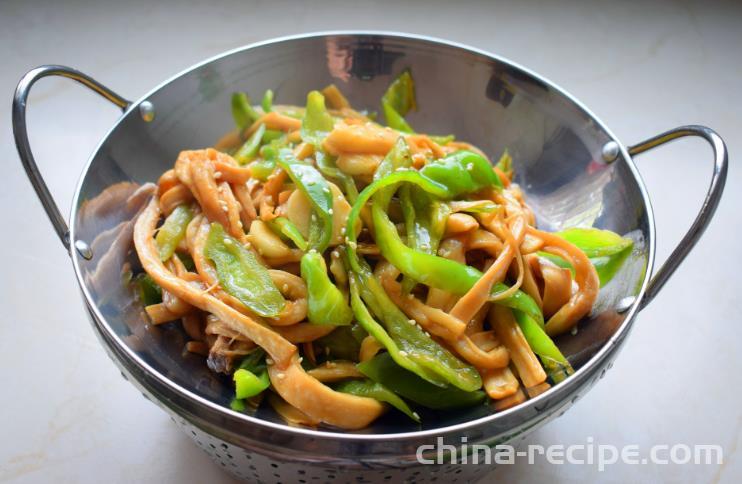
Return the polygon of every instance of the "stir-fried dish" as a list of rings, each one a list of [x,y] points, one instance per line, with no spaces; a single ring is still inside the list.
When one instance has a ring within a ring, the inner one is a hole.
[[[489,403],[495,411],[512,407],[549,389],[574,371],[551,337],[572,330],[591,310],[601,286],[609,281],[631,250],[631,241],[606,230],[578,228],[552,234],[539,229],[519,187],[513,181],[513,163],[506,151],[494,165],[480,149],[452,137],[415,133],[404,117],[416,107],[414,85],[409,71],[395,79],[380,102],[386,127],[373,114],[354,110],[335,85],[308,93],[306,107],[274,105],[271,90],[257,106],[242,92],[232,96],[232,111],[238,129],[211,148],[180,152],[174,166],[159,178],[157,193],[137,219],[134,234],[136,251],[144,271],[135,279],[148,317],[156,325],[179,321],[190,340],[184,350],[203,355],[210,370],[230,376],[235,385],[234,411],[270,404],[287,422],[306,425],[327,424],[345,429],[363,429],[390,408],[420,422],[419,408],[443,410]]]

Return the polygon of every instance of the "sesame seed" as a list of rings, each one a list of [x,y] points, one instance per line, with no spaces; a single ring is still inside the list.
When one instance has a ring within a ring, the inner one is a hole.
[[[270,358],[266,358],[266,363],[269,365],[273,365],[274,363],[274,361]]]
[[[413,412],[412,414],[416,419],[420,419],[420,417],[418,413],[417,412]]]
[[[330,189],[327,187],[323,187],[323,191],[326,193],[330,193]]]
[[[357,243],[353,241],[349,241],[348,244],[349,247],[354,250],[357,248]]]
[[[412,325],[415,325],[416,323],[417,322],[413,319],[408,319],[408,323]]]
[[[218,179],[222,177],[222,173],[220,171],[216,171],[215,173],[214,171],[214,178],[217,179]]]
[[[250,242],[249,241],[244,244],[246,248],[251,248],[251,246],[252,246]]]
[[[303,361],[303,357],[299,357],[298,359],[298,363],[302,363]]]
[[[474,166],[471,162],[466,165],[466,169],[469,171],[473,170]]]
[[[339,258],[340,255],[338,251],[337,250],[333,250],[331,253],[331,257],[334,258]]]
[[[225,245],[229,245],[233,243],[232,242],[230,239],[226,238],[225,239],[224,237],[223,242]]]
[[[285,374],[283,373],[279,373],[276,375],[278,379],[283,379],[285,378]]]
[[[288,284],[284,284],[282,287],[282,289],[284,292],[288,292],[289,288]]]
[[[238,227],[243,228],[244,224],[243,226],[243,223],[240,221],[237,222]]]
[[[399,355],[403,357],[407,357],[409,355],[404,351],[399,351]]]
[[[328,214],[332,215],[334,212],[332,208],[331,207],[328,211]]]

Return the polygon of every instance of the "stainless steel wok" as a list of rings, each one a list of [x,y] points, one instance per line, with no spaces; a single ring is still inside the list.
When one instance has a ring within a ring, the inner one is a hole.
[[[448,444],[497,444],[516,441],[563,412],[605,375],[626,340],[638,311],[652,300],[703,233],[717,207],[726,178],[727,154],[723,140],[709,128],[685,125],[626,148],[598,118],[565,91],[536,74],[492,54],[453,43],[411,35],[377,32],[339,32],[303,35],[262,42],[222,54],[182,72],[132,103],[84,74],[63,66],[43,66],[26,73],[17,87],[13,107],[13,129],[21,161],[62,242],[69,252],[93,327],[110,357],[144,396],[164,409],[183,430],[229,472],[240,478],[285,482],[419,480],[471,481],[491,469],[481,465],[420,465],[415,457],[417,446],[434,443],[438,435]],[[200,357],[181,354],[185,338],[178,326],[151,327],[125,280],[138,266],[131,242],[132,222],[149,195],[142,187],[171,166],[180,150],[210,146],[233,126],[229,113],[230,94],[238,89],[257,94],[271,87],[282,104],[303,104],[306,91],[335,82],[355,106],[375,109],[385,87],[403,68],[410,68],[417,80],[419,111],[411,115],[411,124],[423,132],[452,133],[477,145],[494,158],[507,147],[515,159],[517,176],[542,228],[596,225],[634,238],[635,250],[616,278],[602,290],[593,313],[580,324],[578,334],[562,336],[557,342],[578,369],[572,377],[543,394],[507,411],[494,413],[485,406],[452,413],[428,415],[421,427],[389,415],[360,432],[289,427],[267,408],[251,416],[230,410],[231,385],[209,371]],[[39,173],[28,143],[25,118],[26,99],[34,82],[46,76],[66,76],[84,85],[120,107],[124,112],[91,156],[78,182],[68,227]],[[632,157],[682,136],[700,136],[710,143],[715,155],[709,192],[690,230],[659,271],[653,271],[655,248],[654,220],[650,200]]]

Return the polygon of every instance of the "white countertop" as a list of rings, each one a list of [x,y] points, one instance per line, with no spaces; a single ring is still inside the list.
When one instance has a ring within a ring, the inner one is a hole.
[[[643,312],[614,367],[598,385],[561,418],[530,435],[528,443],[584,443],[589,436],[598,444],[637,444],[645,451],[653,444],[720,444],[725,450],[724,465],[614,465],[602,473],[594,466],[551,466],[542,459],[503,468],[492,477],[525,480],[620,482],[640,481],[739,482],[742,477],[742,433],[740,315],[734,304],[742,290],[737,261],[742,224],[741,172],[734,163],[742,150],[742,31],[740,2],[541,2],[430,2],[325,2],[314,4],[235,0],[231,2],[98,2],[0,2],[0,92],[6,101],[0,135],[3,176],[0,203],[6,210],[0,246],[6,268],[0,281],[3,313],[0,329],[0,482],[226,482],[230,479],[159,410],[123,379],[102,349],[89,326],[69,262],[19,164],[10,129],[10,100],[16,82],[25,71],[42,63],[73,65],[131,99],[191,64],[228,49],[267,38],[299,32],[349,28],[397,30],[439,36],[495,52],[527,66],[558,83],[592,108],[627,145],[681,124],[708,124],[725,137],[732,156],[725,196],[708,231],[656,300]],[[46,180],[66,215],[80,168],[119,112],[68,80],[44,80],[35,89],[29,103],[29,137]],[[651,194],[657,218],[658,262],[666,257],[689,226],[704,195],[711,172],[710,150],[699,141],[683,141],[641,157],[639,167]]]

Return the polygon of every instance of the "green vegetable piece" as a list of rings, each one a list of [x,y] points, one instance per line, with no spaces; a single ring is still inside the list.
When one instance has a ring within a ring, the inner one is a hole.
[[[270,112],[272,109],[274,94],[272,90],[268,89],[265,93],[262,99],[261,104],[263,111],[266,113]]]
[[[404,117],[397,112],[388,102],[382,100],[382,108],[386,119],[387,125],[393,129],[406,133],[414,133],[414,131],[404,118]]]
[[[590,260],[597,272],[600,282],[600,287],[602,287],[612,280],[615,275],[631,253],[631,247],[628,248],[614,255],[601,257],[591,258]]]
[[[162,290],[158,284],[146,273],[142,273],[135,277],[135,282],[137,287],[140,300],[144,306],[148,306],[154,304],[162,303]]]
[[[244,400],[233,398],[230,402],[230,407],[233,411],[240,412],[244,412],[247,408],[246,404],[245,404]]]
[[[397,365],[389,353],[382,353],[367,361],[357,364],[358,369],[369,378],[383,385],[395,393],[416,403],[429,408],[441,410],[454,408],[469,407],[483,402],[487,396],[482,390],[470,391],[463,391],[451,385],[443,387],[436,386]]]
[[[412,167],[412,161],[408,146],[404,139],[400,136],[392,148],[379,165],[374,175],[375,180],[380,179],[398,170]],[[415,211],[412,200],[412,195],[409,186],[403,185],[400,190],[400,201],[404,216],[407,239],[407,245],[417,250],[421,249],[418,245],[424,243],[418,240],[415,221]],[[409,293],[416,283],[413,279],[408,276],[404,276],[402,283],[403,291]],[[394,186],[382,189],[377,196],[387,198],[393,194]],[[419,234],[424,238],[426,234]]]
[[[308,244],[298,228],[295,224],[285,217],[280,216],[267,222],[268,224],[274,232],[291,241],[302,251],[306,251],[308,247]]]
[[[500,179],[493,169],[490,163],[483,157],[470,151],[460,150],[426,164],[420,171],[422,175],[445,186],[452,192],[452,196],[474,192],[486,187],[492,186],[502,188],[502,184]]]
[[[262,348],[258,347],[244,356],[237,368],[247,370],[253,373],[258,374],[266,370],[266,353]]]
[[[249,98],[247,94],[243,92],[237,92],[232,94],[231,105],[232,115],[236,125],[241,130],[248,129],[259,116],[252,106]]]
[[[410,133],[414,132],[404,118],[409,111],[416,109],[415,88],[413,79],[409,70],[405,70],[392,82],[382,97],[381,102],[388,126],[399,131]]]
[[[240,164],[243,165],[253,160],[257,154],[266,131],[265,124],[261,123],[258,128],[241,147],[237,150],[233,156],[236,161]]]
[[[178,205],[166,219],[162,226],[159,229],[155,238],[160,258],[163,262],[168,260],[174,253],[181,240],[185,237],[186,229],[193,217],[193,212],[189,206],[185,205]]]
[[[267,141],[268,133],[272,130],[267,130],[263,136],[263,142],[267,143],[262,146],[259,151],[263,159],[254,161],[250,164],[251,176],[265,182],[275,169],[277,159],[281,150],[286,147],[286,138],[282,136],[269,142]]]
[[[308,309],[307,313],[310,323],[320,325],[331,325],[338,326],[349,325],[353,318],[353,314],[343,294],[331,281],[328,275],[325,261],[321,254],[315,251],[311,251],[303,255],[300,263],[301,275],[307,286],[308,298]]]
[[[372,214],[376,232],[377,244],[385,257],[406,276],[420,282],[458,294],[465,294],[478,280],[483,274],[474,268],[448,259],[410,249],[401,240],[393,223],[389,220],[382,203],[387,203],[393,193],[385,190],[403,182],[410,183],[439,199],[449,199],[454,196],[446,185],[432,180],[413,170],[392,173],[373,182],[363,190],[352,207],[348,217],[347,227],[354,227],[361,210],[371,197],[378,193],[383,199],[376,199],[372,207]],[[537,304],[525,292],[519,291],[514,295],[496,302],[501,305],[522,309],[543,325],[543,316]],[[359,272],[359,261],[351,244],[349,248],[349,264],[354,271]],[[508,288],[500,282],[492,289],[495,295]],[[351,231],[348,235],[349,243],[356,243],[356,234]]]
[[[269,143],[275,140],[278,140],[285,137],[285,132],[280,130],[267,129],[263,137],[263,143]]]
[[[433,373],[428,371],[407,353],[401,351],[394,339],[387,332],[384,327],[375,320],[361,298],[359,292],[360,283],[356,280],[357,275],[351,272],[349,276],[351,300],[351,304],[355,317],[359,324],[367,333],[375,338],[381,345],[385,347],[396,363],[412,372],[421,376],[435,385],[443,386],[446,382]],[[364,280],[370,280],[367,274]],[[369,276],[373,280],[373,274]]]
[[[250,164],[251,176],[257,179],[265,182],[275,169],[275,160],[263,160],[261,161],[256,161]]]
[[[214,263],[218,279],[222,287],[226,292],[235,297],[253,311],[261,316],[270,317],[278,315],[283,309],[285,305],[285,300],[273,282],[267,269],[257,259],[253,252],[247,249],[236,239],[226,234],[222,226],[217,223],[212,223],[205,246],[204,255]]]
[[[323,140],[334,127],[334,121],[331,115],[326,110],[324,96],[318,91],[311,91],[307,97],[307,105],[301,128],[301,135],[303,140],[320,147]]]
[[[186,269],[187,270],[192,272],[195,271],[195,263],[192,258],[190,254],[186,253],[182,254],[178,254],[178,256],[181,261]]]
[[[238,399],[243,399],[250,398],[261,393],[271,385],[267,371],[263,371],[259,376],[245,369],[237,369],[233,375],[233,380],[235,383],[235,397]]]
[[[631,239],[622,237],[611,231],[592,228],[587,229],[581,228],[572,228],[555,234],[572,243],[586,254],[595,268],[599,278],[601,287],[605,286],[612,279],[631,253],[633,248],[633,243]],[[560,267],[567,268],[574,274],[574,269],[570,263],[558,256],[539,251],[539,256],[547,259]]]
[[[442,146],[444,146],[449,143],[455,141],[455,138],[456,139],[454,135],[450,134],[451,135],[439,136],[429,136],[433,141]]]
[[[343,186],[346,197],[351,204],[358,198],[358,191],[353,177],[343,172],[336,167],[334,160],[322,151],[318,150],[315,154],[315,160],[318,168],[324,176],[339,182]]]
[[[540,325],[532,318],[526,314],[518,310],[514,310],[513,313],[518,324],[527,342],[533,351],[540,359],[549,377],[557,384],[568,376],[574,373],[572,366]]]
[[[410,71],[406,69],[391,83],[382,97],[382,101],[386,102],[396,111],[402,116],[406,115],[409,111],[417,109],[414,80]]]
[[[441,386],[449,383],[466,391],[471,391],[481,387],[481,379],[479,373],[471,366],[463,362],[437,343],[416,324],[411,324],[406,316],[388,296],[365,262],[356,258],[355,264],[357,268],[348,274],[351,285],[351,304],[356,318],[361,326],[384,346],[398,364],[411,371],[435,385]],[[374,320],[365,304],[367,304],[382,322],[383,326]],[[357,256],[349,251],[347,257],[348,261]]]
[[[385,208],[375,202],[372,207],[372,215],[375,231],[377,245],[385,258],[404,274],[421,283],[458,294],[463,294],[482,276],[481,272],[474,268],[449,259],[418,251],[406,246],[399,236],[394,225],[385,212]]]
[[[378,166],[374,174],[374,181],[382,179],[396,171],[403,169],[410,168],[412,164],[411,154],[410,153],[409,148],[403,137],[400,136],[397,140],[392,148]]]
[[[355,333],[360,333],[364,338],[367,333],[359,325],[354,324],[350,326],[340,326],[327,335],[320,338],[314,341],[316,347],[320,349],[319,355],[323,354],[328,355],[328,358],[352,361],[358,361],[361,338],[360,342]]]
[[[554,234],[573,244],[582,250],[589,258],[609,256],[617,254],[632,246],[633,242],[631,239],[622,237],[612,231],[593,228],[571,228]]]
[[[313,219],[318,219],[318,223],[311,223],[308,243],[309,249],[315,249],[321,253],[328,247],[333,232],[332,215],[331,211],[333,206],[332,194],[329,184],[317,169],[310,165],[297,161],[290,149],[285,149],[280,152],[277,162],[287,173],[298,189],[302,191],[310,201],[313,209]]]
[[[372,380],[349,380],[341,383],[335,387],[336,391],[364,397],[372,398],[381,402],[388,403],[409,417],[416,422],[420,423],[420,418],[418,414],[412,411],[406,402],[393,392],[381,384]]]

